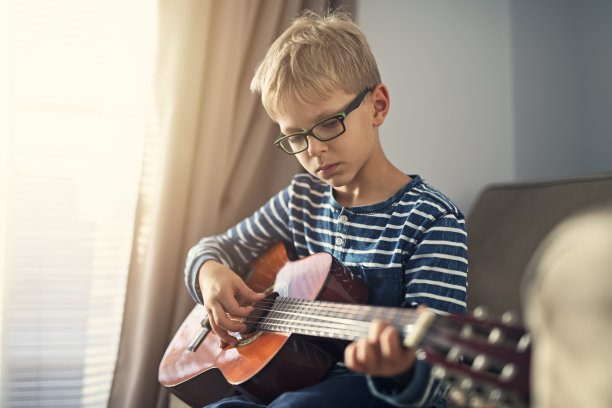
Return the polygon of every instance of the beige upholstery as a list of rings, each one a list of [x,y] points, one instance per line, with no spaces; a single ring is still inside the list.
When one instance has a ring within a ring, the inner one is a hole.
[[[525,322],[533,337],[532,362],[532,408],[558,408],[571,407],[612,408],[612,351],[609,346],[612,336],[612,204],[604,207],[588,210],[568,219],[555,228],[539,248],[527,269],[522,292],[525,300]]]
[[[478,306],[486,306],[494,316],[509,310],[522,312],[520,301],[520,283],[529,262],[536,249],[548,233],[561,221],[576,212],[599,203],[612,202],[612,173],[601,174],[570,179],[541,182],[500,184],[488,187],[480,195],[467,219],[469,268],[468,309],[472,310]]]

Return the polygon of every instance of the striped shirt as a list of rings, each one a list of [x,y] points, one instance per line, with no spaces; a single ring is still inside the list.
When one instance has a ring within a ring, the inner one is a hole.
[[[334,199],[332,187],[308,174],[299,174],[294,177],[290,186],[280,192],[254,214],[223,234],[202,239],[189,252],[186,265],[186,282],[190,293],[197,302],[203,303],[197,283],[197,272],[205,260],[213,259],[224,264],[235,271],[240,271],[274,242],[282,241],[293,245],[299,258],[323,251],[330,253],[366,283],[370,290],[369,303],[387,306],[414,306],[424,303],[438,313],[461,312],[466,310],[467,266],[467,239],[464,217],[455,205],[444,195],[427,184],[418,176],[384,202],[357,207],[343,207]]]
[[[464,217],[456,206],[445,196],[427,184],[418,176],[385,201],[375,204],[356,207],[343,207],[334,199],[332,187],[307,173],[294,176],[290,186],[280,192],[251,216],[221,235],[204,238],[189,251],[185,271],[188,290],[196,302],[203,303],[197,280],[197,271],[206,260],[213,259],[224,264],[235,271],[241,271],[272,244],[279,241],[292,244],[299,258],[323,251],[331,253],[361,279],[370,289],[368,303],[377,305],[413,307],[424,303],[437,313],[464,312],[466,308],[467,270],[467,239]],[[441,398],[446,389],[446,385],[431,376],[429,365],[417,360],[412,383],[402,390],[389,391],[376,378],[367,376],[369,387],[373,394],[394,405],[406,407],[445,406]],[[340,367],[338,376],[347,371]]]

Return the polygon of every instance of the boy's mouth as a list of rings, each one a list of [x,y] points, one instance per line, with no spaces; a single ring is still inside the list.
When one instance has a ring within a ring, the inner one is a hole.
[[[336,164],[332,164],[326,165],[321,166],[316,169],[316,174],[320,175],[321,177],[325,177],[330,175],[331,174],[337,169],[338,165],[337,162]]]

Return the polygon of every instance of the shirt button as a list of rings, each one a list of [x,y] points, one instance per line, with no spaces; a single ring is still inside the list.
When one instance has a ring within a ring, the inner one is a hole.
[[[339,221],[343,223],[345,223],[348,219],[346,215],[343,215],[339,217]]]
[[[341,246],[343,243],[343,242],[342,238],[338,237],[339,238],[336,238],[335,242],[337,246]]]

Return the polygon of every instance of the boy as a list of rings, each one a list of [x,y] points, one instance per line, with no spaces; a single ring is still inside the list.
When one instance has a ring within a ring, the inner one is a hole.
[[[391,164],[382,151],[378,131],[390,109],[388,89],[382,84],[376,63],[363,34],[346,14],[336,13],[323,17],[310,12],[299,17],[272,45],[252,80],[251,89],[260,94],[267,113],[280,126],[281,134],[274,143],[286,153],[294,155],[308,173],[294,176],[291,185],[279,193],[253,215],[219,236],[204,238],[189,251],[186,267],[186,280],[189,291],[196,301],[205,305],[212,328],[224,343],[235,344],[237,340],[228,333],[244,331],[246,327],[226,316],[246,317],[253,307],[240,307],[235,298],[236,294],[251,303],[264,296],[253,292],[236,273],[274,242],[281,241],[292,245],[299,259],[321,251],[331,252],[370,288],[369,304],[411,307],[423,304],[440,313],[464,311],[466,306],[467,258],[465,223],[462,215],[450,200],[415,176],[407,176]],[[444,387],[431,379],[426,364],[418,362],[410,366],[403,384],[368,377],[349,371],[340,363],[318,384],[300,391],[282,394],[270,406],[338,407],[439,406]],[[259,406],[241,396],[220,401],[215,406]]]

